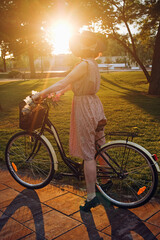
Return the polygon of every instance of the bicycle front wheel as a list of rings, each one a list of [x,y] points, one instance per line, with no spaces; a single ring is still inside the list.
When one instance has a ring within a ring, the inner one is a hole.
[[[96,158],[97,162],[97,187],[104,197],[117,206],[125,208],[134,208],[140,206],[149,201],[154,194],[156,190],[158,181],[158,175],[156,169],[152,160],[142,149],[137,147],[137,144],[130,144],[124,141],[119,141],[116,143],[112,143],[108,144],[101,149]]]
[[[53,158],[49,148],[45,141],[36,133],[20,132],[11,137],[6,147],[5,156],[7,166],[9,171],[15,180],[19,183],[25,187],[35,189],[41,188],[45,186],[50,182],[52,178],[54,173],[54,169]]]

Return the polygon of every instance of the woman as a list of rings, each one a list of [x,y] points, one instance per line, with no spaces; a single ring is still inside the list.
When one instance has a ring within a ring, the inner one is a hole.
[[[33,101],[45,98],[48,94],[53,93],[57,93],[59,96],[69,89],[71,88],[74,93],[71,116],[70,131],[70,142],[69,146],[71,155],[80,158],[84,160],[84,170],[87,192],[87,199],[84,205],[79,208],[84,211],[90,211],[91,207],[95,207],[99,204],[99,200],[96,196],[95,186],[96,180],[96,174],[95,147],[95,140],[103,136],[103,128],[106,123],[106,119],[104,113],[102,104],[100,100],[96,94],[99,89],[100,85],[100,76],[97,63],[94,59],[100,55],[98,54],[104,51],[104,45],[100,39],[98,39],[94,33],[86,31],[73,37],[70,42],[70,48],[74,55],[81,58],[81,62],[63,79],[37,94],[33,96]],[[103,144],[105,140],[103,138],[100,143]]]

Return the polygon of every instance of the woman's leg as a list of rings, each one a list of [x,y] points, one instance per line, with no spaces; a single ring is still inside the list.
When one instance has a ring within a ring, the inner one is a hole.
[[[93,199],[96,195],[95,187],[96,181],[96,162],[94,159],[89,161],[84,161],[84,171],[86,184],[87,192],[87,201],[89,201]]]
[[[96,162],[95,160],[91,160],[89,161],[84,161],[84,171],[86,183],[87,191],[87,201],[86,201],[84,206],[80,206],[80,210],[87,212],[90,211],[91,208],[95,207],[100,204],[98,198],[96,196],[95,186],[96,180]]]

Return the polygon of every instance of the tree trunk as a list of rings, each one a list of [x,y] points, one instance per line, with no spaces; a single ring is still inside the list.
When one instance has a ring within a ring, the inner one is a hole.
[[[150,77],[149,73],[144,65],[140,59],[137,55],[138,54],[134,53],[132,55],[137,62],[141,68],[143,72],[146,77],[148,84],[151,80],[151,75]]]
[[[146,68],[138,56],[136,52],[136,50],[134,47],[133,50],[129,49],[131,48],[127,46],[126,43],[121,40],[115,36],[113,36],[113,39],[117,40],[132,56],[136,61],[139,65],[144,73],[145,77],[146,75],[147,82],[150,82],[150,79],[151,77],[148,72]]]
[[[149,86],[149,88],[148,93],[154,95],[160,95],[160,24],[159,22],[159,26],[156,38],[155,43],[154,51],[152,64],[151,79]]]
[[[35,77],[35,73],[34,58],[34,50],[32,44],[29,44],[28,53],[29,58],[30,72],[30,78],[34,78]]]
[[[6,63],[6,58],[5,60],[6,54],[6,52],[3,48],[1,51],[1,57],[2,59],[4,72],[8,71],[7,70]]]
[[[3,58],[2,56],[3,63],[3,67],[5,73],[7,71],[6,62],[5,55]]]

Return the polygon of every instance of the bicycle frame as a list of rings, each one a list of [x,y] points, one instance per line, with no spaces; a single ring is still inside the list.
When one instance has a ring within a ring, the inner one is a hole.
[[[69,168],[72,172],[73,173],[60,173],[61,175],[66,176],[73,176],[77,178],[78,179],[82,179],[84,178],[83,167],[83,163],[84,162],[80,163],[74,161],[70,158],[66,156],[63,146],[58,133],[55,127],[52,122],[48,119],[48,116],[46,116],[42,127],[40,131],[39,135],[42,136],[44,132],[45,131],[49,132],[54,138],[55,140],[59,151],[62,159],[64,162]],[[115,172],[118,174],[112,166],[104,156],[103,157],[103,158],[106,162],[113,170]],[[100,147],[97,142],[96,146],[97,145],[96,149],[97,149]],[[107,172],[104,173],[111,174],[111,171]],[[102,177],[100,173],[100,177],[103,178],[103,175]],[[36,148],[35,146],[34,150]],[[34,154],[34,152],[31,153]],[[98,149],[97,151],[98,154]],[[47,128],[46,126],[47,124]],[[97,173],[98,175],[98,172]]]
[[[107,136],[111,135],[116,136],[126,136],[124,140],[111,140],[100,146],[99,139],[95,142],[96,149],[95,162],[97,169],[97,178],[96,187],[104,197],[106,199],[110,201],[118,207],[135,207],[140,206],[149,201],[154,194],[157,188],[159,167],[157,162],[156,155],[152,155],[145,149],[141,146],[129,140],[129,138],[133,139],[134,135],[130,133],[121,132],[117,133],[108,133]],[[42,118],[37,118],[39,121],[34,126],[35,131],[31,130],[26,124],[22,129],[24,130],[13,135],[8,142],[6,147],[5,154],[6,163],[9,171],[16,181],[25,187],[33,189],[39,189],[49,184],[53,177],[57,179],[62,176],[74,176],[81,180],[84,176],[83,167],[83,163],[79,163],[66,155],[58,133],[55,127],[48,118],[48,111],[42,114]],[[58,169],[58,160],[53,146],[47,137],[50,133],[54,137],[59,152],[64,162],[69,168],[71,173],[67,174],[56,172]]]
[[[84,177],[83,168],[83,163],[79,163],[74,161],[70,158],[66,156],[63,146],[58,133],[55,127],[52,123],[48,118],[48,115],[46,115],[43,125],[39,134],[41,136],[43,135],[44,131],[46,131],[50,133],[54,138],[56,142],[57,146],[63,161],[69,168],[72,172],[73,173],[61,173],[61,175],[69,176],[73,176],[79,179]],[[106,162],[107,166],[99,165],[97,165],[97,170],[98,170],[102,170],[100,172],[98,171],[97,172],[98,177],[102,178],[106,178],[106,175],[109,175],[110,178],[114,178],[116,176],[115,175],[121,178],[124,177],[124,173],[121,166],[106,152],[105,153],[101,153],[101,151],[106,144],[105,144],[102,146],[101,147],[98,143],[98,141],[96,141],[96,151],[95,160],[97,156],[100,155],[102,159]],[[118,167],[118,172],[115,167],[112,166],[112,162]],[[127,135],[129,137],[134,137],[137,135],[131,134],[129,135]],[[117,133],[111,133],[107,135],[117,135]],[[122,135],[126,136],[126,135],[124,134],[128,134],[130,133],[123,133]],[[128,141],[128,137],[125,142],[126,142],[126,145]],[[101,169],[105,167],[105,171]],[[34,150],[33,150],[32,154],[34,154]],[[36,148],[36,145],[35,147],[34,149]],[[125,156],[125,151],[124,154]]]
[[[58,149],[62,158],[62,159],[69,168],[73,173],[74,174],[63,173],[63,175],[72,176],[74,176],[78,178],[83,177],[83,173],[82,171],[83,167],[83,163],[78,163],[72,160],[66,156],[63,146],[60,139],[57,131],[55,127],[48,118],[45,120],[44,127],[43,126],[42,129],[41,133],[43,134],[44,130],[45,130],[51,134],[54,138],[56,142]],[[49,127],[45,127],[46,124]]]
[[[84,178],[83,167],[83,163],[78,163],[72,160],[66,156],[63,146],[58,133],[55,127],[50,120],[46,116],[44,123],[40,132],[42,135],[45,130],[51,134],[54,138],[56,142],[58,149],[62,158],[62,159],[72,172],[74,174],[65,173],[61,173],[62,175],[67,176],[74,176],[78,178],[78,179],[83,178]],[[119,175],[119,174],[109,161],[107,159],[108,157],[111,161],[115,161],[106,153],[106,157],[102,155],[103,160],[106,162],[109,167],[109,171],[106,171],[107,167],[105,167],[105,173],[104,171],[105,176],[101,176],[103,175],[103,172],[100,172],[100,176],[99,176],[99,172],[97,170],[97,174],[100,178],[106,178],[106,174],[115,174]],[[95,159],[99,152],[100,146],[96,141],[96,148],[97,154],[96,152]],[[103,167],[97,166],[97,168],[101,169]],[[117,165],[119,168],[121,167],[117,164]],[[47,124],[47,128],[46,126]],[[112,168],[112,172],[111,170]]]
[[[82,178],[80,179],[84,178],[83,167],[83,163],[78,163],[72,160],[66,156],[63,146],[58,133],[55,127],[49,119],[47,114],[45,117],[45,118],[44,122],[40,131],[39,135],[42,136],[44,132],[45,131],[49,132],[54,138],[55,140],[59,151],[62,159],[72,172],[72,174],[70,173],[61,173],[61,175],[68,176],[73,176],[79,179]],[[105,172],[100,172],[100,176],[99,176],[99,172],[97,170],[97,174],[99,177],[103,178],[105,177],[106,179],[106,176],[101,176],[104,174],[111,174],[109,175],[115,174],[119,175],[119,174],[109,161],[107,159],[108,157],[111,161],[115,161],[106,153],[106,158],[105,156],[100,154],[104,161],[106,162],[109,167],[108,169],[111,171],[107,171],[106,172],[107,167],[105,167]],[[97,153],[96,153],[95,158],[96,160],[96,157],[99,153],[99,151],[101,148],[97,140],[96,143],[96,149]],[[34,149],[37,147],[35,146],[30,156],[33,154],[34,154]],[[97,168],[101,169],[103,167],[97,166]],[[117,165],[119,168],[120,170],[120,167],[117,163]],[[34,144],[37,145],[37,143]],[[111,170],[111,168],[112,169],[112,173]],[[47,128],[46,126],[47,124]]]

